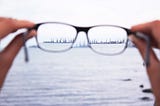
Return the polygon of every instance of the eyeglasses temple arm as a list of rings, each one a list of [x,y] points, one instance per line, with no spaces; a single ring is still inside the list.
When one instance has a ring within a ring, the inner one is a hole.
[[[25,61],[26,62],[30,61],[29,60],[28,52],[26,44],[26,37],[28,33],[28,29],[26,32],[24,32],[22,36],[24,49]]]
[[[137,37],[143,39],[147,42],[146,53],[144,62],[145,62],[146,67],[148,67],[150,63],[150,57],[149,59],[150,53],[150,40],[149,36],[146,35],[140,32],[136,32],[135,35]]]

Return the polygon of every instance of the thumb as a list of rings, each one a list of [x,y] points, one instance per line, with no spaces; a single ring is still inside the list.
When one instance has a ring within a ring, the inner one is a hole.
[[[135,44],[139,51],[144,61],[145,57],[145,53],[146,47],[147,46],[145,42],[142,40],[135,37],[137,36],[132,35],[128,37],[130,38],[129,39]]]
[[[155,53],[152,48],[151,48],[149,52],[150,52],[149,58],[150,62],[149,66],[145,68],[147,68],[147,73],[150,80],[153,92],[153,95],[154,93],[156,99],[159,101],[160,95],[159,96],[160,92],[160,89],[159,91],[160,87],[159,83],[160,81],[160,74],[159,69],[160,71],[160,66],[159,61]],[[144,41],[137,38],[133,35],[132,35],[128,38],[131,39],[138,49],[143,59],[144,59],[145,55],[145,47],[147,46],[145,42]]]
[[[138,49],[141,55],[141,56],[143,59],[144,61],[146,54],[146,49],[147,45],[145,41],[137,38],[136,36],[132,35],[128,38],[136,45],[136,46]],[[154,64],[159,62],[158,58],[157,57],[152,48],[150,48],[149,53],[150,51],[149,55],[150,53],[149,58],[150,62],[149,67],[154,66]]]
[[[2,55],[0,56],[7,57],[7,60],[12,62],[15,57],[23,45],[24,43],[22,37],[22,33],[18,35],[9,43],[9,44],[0,54]],[[36,33],[34,30],[30,32],[29,32],[27,36],[26,35],[26,40],[27,40],[33,37]]]

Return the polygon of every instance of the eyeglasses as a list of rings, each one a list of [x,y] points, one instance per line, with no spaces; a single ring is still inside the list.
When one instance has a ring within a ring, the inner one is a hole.
[[[75,47],[74,43],[75,43],[78,36],[79,32],[84,32],[86,33],[87,43],[87,47],[91,48],[94,52],[103,55],[116,55],[121,53],[125,51],[129,42],[129,41],[128,37],[132,34],[133,34],[137,37],[146,41],[147,43],[146,52],[145,63],[148,67],[149,61],[149,55],[150,41],[149,37],[139,32],[133,32],[129,29],[120,26],[112,25],[98,25],[87,27],[82,27],[76,26],[69,24],[58,22],[47,22],[43,23],[40,23],[35,25],[33,28],[27,30],[36,30],[37,32],[37,36],[35,36],[38,48],[39,48],[44,51],[49,52],[64,52],[70,50],[70,49]],[[26,56],[26,60],[28,60],[27,48],[26,47],[25,43],[24,44],[24,48]],[[23,38],[25,42],[25,38],[26,33],[25,33]],[[85,46],[83,45],[78,45],[77,43],[78,48],[80,46]]]

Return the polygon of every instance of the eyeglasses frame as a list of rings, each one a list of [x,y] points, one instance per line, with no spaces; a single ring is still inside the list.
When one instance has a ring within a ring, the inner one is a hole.
[[[76,29],[76,35],[73,41],[71,46],[67,49],[59,51],[56,51],[46,50],[42,48],[41,47],[39,44],[37,36],[35,36],[36,41],[37,45],[38,48],[44,51],[49,52],[55,52],[53,53],[60,52],[64,52],[69,50],[73,48],[73,44],[74,44],[78,36],[78,33],[82,31],[86,33],[87,40],[88,44],[88,47],[93,51],[98,54],[110,56],[113,55],[117,55],[122,53],[126,50],[129,39],[127,38],[127,40],[124,48],[121,52],[112,54],[107,54],[98,52],[94,50],[91,46],[91,44],[89,40],[88,33],[90,29],[95,27],[106,26],[120,28],[126,31],[127,35],[127,37],[131,36],[132,35],[133,35],[140,39],[145,40],[146,44],[147,44],[146,49],[145,53],[146,51],[144,62],[146,67],[147,66],[148,68],[150,60],[149,61],[150,50],[149,52],[150,48],[150,40],[149,36],[146,35],[140,32],[133,32],[129,29],[121,26],[115,25],[104,24],[100,25],[95,25],[87,27],[82,27],[69,24],[61,22],[42,22],[44,23],[39,23],[35,24],[32,28],[29,28],[23,35],[24,46],[25,60],[27,63],[29,60],[28,55],[28,51],[26,45],[26,39],[25,37],[29,31],[34,30],[36,30],[37,31],[40,25],[53,23],[56,24],[61,24],[70,26]]]

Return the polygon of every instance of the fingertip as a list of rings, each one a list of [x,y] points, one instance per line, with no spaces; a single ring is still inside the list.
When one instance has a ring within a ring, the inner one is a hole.
[[[37,35],[36,31],[34,30],[32,30],[28,33],[27,38],[29,39]]]
[[[141,32],[145,32],[143,31],[147,29],[146,28],[145,24],[139,24],[135,25],[131,27],[131,31],[135,32],[140,31]]]
[[[32,22],[31,21],[23,20],[15,20],[15,26],[17,29],[22,28],[31,28],[36,24]]]
[[[152,22],[148,22],[146,23],[138,24],[131,27],[131,31],[136,32],[142,32],[148,34],[150,34],[151,30],[151,28]]]
[[[131,29],[130,27],[131,31],[135,32],[137,28],[137,25],[132,26]]]
[[[138,40],[134,35],[130,35],[129,37],[129,41],[130,40],[134,43],[136,44],[138,41]]]

